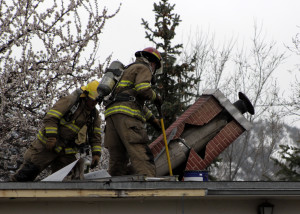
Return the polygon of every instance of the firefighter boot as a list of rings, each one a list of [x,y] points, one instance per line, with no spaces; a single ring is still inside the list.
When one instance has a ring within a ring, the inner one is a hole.
[[[31,163],[26,163],[21,166],[21,167],[15,174],[10,177],[10,181],[21,182],[30,181],[34,181],[34,180],[40,172],[40,169],[38,167]]]

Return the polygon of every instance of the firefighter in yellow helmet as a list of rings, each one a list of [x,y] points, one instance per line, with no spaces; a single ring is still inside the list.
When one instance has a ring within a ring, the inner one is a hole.
[[[146,120],[159,128],[159,122],[144,105],[145,101],[150,101],[157,105],[161,105],[163,100],[152,90],[151,81],[154,77],[156,71],[162,67],[161,54],[155,49],[150,47],[135,53],[136,61],[125,68],[123,75],[114,92],[112,103],[106,106],[105,115],[106,124],[104,145],[108,150],[110,155],[109,164],[109,173],[113,176],[117,176],[129,174],[137,174],[149,176],[155,176],[156,172],[153,155],[148,146],[149,140],[145,126]]]
[[[101,147],[100,118],[98,110],[95,107],[98,102],[97,100],[98,96],[97,89],[99,82],[97,81],[93,81],[82,87],[79,93],[73,93],[58,100],[54,105],[47,113],[43,120],[43,125],[37,135],[37,139],[32,143],[25,153],[24,157],[24,161],[19,170],[15,174],[11,176],[11,181],[34,181],[41,171],[50,165],[53,173],[76,160],[76,154],[78,151],[78,145],[74,142],[78,139],[78,134],[82,127],[87,126],[87,141],[91,147],[92,155],[92,162],[91,167],[95,167],[99,162],[101,154]]]

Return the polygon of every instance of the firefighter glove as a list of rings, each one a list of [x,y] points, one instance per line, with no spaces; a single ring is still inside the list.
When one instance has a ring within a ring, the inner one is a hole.
[[[91,169],[95,168],[98,164],[100,159],[100,156],[98,155],[94,155],[92,156]]]
[[[163,103],[163,101],[161,97],[157,94],[156,97],[155,101],[154,99],[154,103],[157,107],[161,107]]]
[[[57,139],[54,137],[48,137],[48,138],[46,142],[46,149],[50,151],[54,151],[53,150],[56,145],[56,143]]]
[[[154,119],[150,121],[150,123],[153,127],[154,128],[156,129],[154,130],[161,131],[161,127],[160,120],[156,118],[154,118]]]

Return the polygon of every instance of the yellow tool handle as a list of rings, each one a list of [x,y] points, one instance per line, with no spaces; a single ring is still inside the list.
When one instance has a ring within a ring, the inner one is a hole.
[[[174,176],[173,175],[171,164],[169,152],[168,147],[166,135],[165,130],[163,118],[161,116],[160,123],[161,121],[161,126],[163,134],[165,146],[167,158],[168,163],[169,171],[170,176]]]

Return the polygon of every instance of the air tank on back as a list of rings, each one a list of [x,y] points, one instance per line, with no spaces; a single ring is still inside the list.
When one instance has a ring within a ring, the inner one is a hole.
[[[101,80],[97,89],[101,102],[102,101],[104,97],[110,94],[114,89],[121,78],[124,71],[125,66],[119,61],[113,61],[105,71],[104,75]]]

